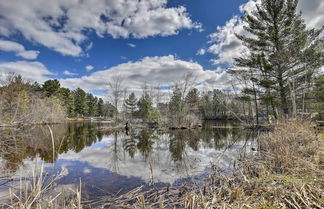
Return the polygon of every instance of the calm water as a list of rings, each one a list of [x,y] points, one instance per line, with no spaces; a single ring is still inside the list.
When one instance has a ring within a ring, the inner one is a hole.
[[[48,127],[36,127],[23,130],[4,129],[0,130],[1,137],[0,162],[1,176],[5,176],[9,172],[13,175],[31,177],[35,163],[44,165],[45,171],[60,174],[59,185],[69,186],[78,185],[81,178],[84,197],[90,199],[100,196],[126,192],[138,186],[152,182],[159,184],[174,184],[188,178],[200,178],[205,176],[213,163],[225,169],[230,169],[234,162],[244,153],[254,147],[253,134],[240,129],[234,122],[209,122],[204,124],[203,128],[195,130],[168,131],[164,132],[155,130],[132,130],[127,133],[123,132],[103,131],[104,123],[77,122],[51,126],[55,140],[55,152],[53,157],[52,143]],[[2,190],[7,190],[6,186],[0,186],[0,195]],[[0,184],[4,183],[0,179]]]

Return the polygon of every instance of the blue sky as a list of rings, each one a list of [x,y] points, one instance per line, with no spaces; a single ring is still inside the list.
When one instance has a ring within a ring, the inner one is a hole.
[[[228,85],[229,77],[224,70],[232,65],[234,57],[244,52],[244,48],[239,41],[235,39],[234,33],[244,33],[242,22],[239,18],[244,10],[249,11],[253,10],[256,2],[252,0],[147,0],[143,1],[109,0],[58,0],[54,1],[36,0],[18,0],[14,1],[0,0],[0,57],[0,71],[2,76],[9,72],[15,72],[24,75],[28,80],[42,82],[47,79],[54,78],[60,79],[62,85],[73,89],[79,87],[99,95],[104,93],[107,87],[107,83],[116,75],[124,76],[125,84],[130,90],[138,91],[143,83],[147,83],[151,85],[168,86],[173,82],[180,80],[188,73],[194,73],[198,83],[209,88],[224,88]],[[303,13],[306,23],[311,27],[320,27],[323,23],[323,15],[324,3],[320,0],[301,0],[299,8]]]

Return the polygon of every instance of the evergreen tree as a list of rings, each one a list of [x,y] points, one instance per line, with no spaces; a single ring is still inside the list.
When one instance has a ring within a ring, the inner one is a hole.
[[[113,117],[117,112],[117,110],[114,105],[113,105],[109,103],[105,103],[103,107],[103,116],[108,117]]]
[[[309,97],[310,101],[312,107],[315,111],[320,112],[324,111],[324,75],[320,75],[314,79],[314,85],[308,97]]]
[[[158,122],[160,119],[160,114],[153,106],[152,100],[148,93],[144,93],[137,103],[138,109],[138,115],[143,119],[148,122]]]
[[[249,80],[252,85],[248,88],[253,94],[256,106],[258,105],[256,101],[258,98],[258,91],[262,90],[269,103],[276,104],[272,100],[277,96],[280,101],[280,106],[283,113],[289,114],[289,95],[292,100],[294,106],[296,103],[294,98],[296,94],[296,89],[298,85],[299,78],[304,76],[306,72],[305,68],[301,68],[306,59],[302,59],[307,51],[311,50],[311,58],[316,54],[314,45],[316,41],[311,43],[309,39],[317,40],[319,36],[319,31],[307,31],[304,22],[301,17],[301,15],[296,13],[296,9],[298,2],[297,0],[263,0],[257,5],[255,10],[250,13],[245,13],[244,20],[247,25],[243,28],[252,35],[236,35],[249,50],[249,55],[236,58],[236,66],[239,68],[234,70]],[[297,108],[293,107],[293,111],[295,112]],[[268,85],[261,85],[266,83]]]
[[[87,115],[88,111],[87,100],[86,92],[83,90],[79,88],[78,88],[73,92],[74,98],[74,102],[75,112],[80,115],[83,116]]]
[[[60,84],[58,80],[56,79],[52,80],[49,80],[45,81],[42,87],[42,89],[45,94],[45,96],[49,97],[54,96],[56,96],[60,88]]]
[[[175,115],[176,114],[182,113],[183,109],[183,105],[182,96],[181,90],[179,88],[175,87],[173,90],[173,92],[170,100],[169,107],[171,114]]]
[[[58,92],[58,96],[61,101],[63,105],[66,109],[68,117],[74,117],[75,115],[74,105],[74,101],[72,93],[68,88],[60,88]]]
[[[189,109],[194,110],[198,108],[200,103],[200,98],[198,89],[194,88],[190,90],[186,96],[185,101],[186,103],[189,107]]]
[[[97,111],[98,106],[97,108],[98,99],[91,94],[89,93],[88,92],[86,96],[87,110],[87,116],[95,116]]]
[[[31,92],[36,93],[36,94],[41,92],[42,91],[42,87],[41,86],[38,82],[34,82],[34,83],[29,86],[31,87],[29,87]]]
[[[104,102],[102,98],[99,98],[97,106],[97,115],[95,116],[104,116]]]
[[[126,100],[125,99],[124,105],[126,109],[126,110],[129,114],[130,112],[132,116],[133,115],[137,108],[137,99],[133,91]]]
[[[150,94],[144,93],[140,99],[139,100],[137,104],[138,108],[138,113],[139,117],[144,118],[142,119],[146,119],[149,113],[150,109],[152,109],[152,100],[150,96],[148,95]]]

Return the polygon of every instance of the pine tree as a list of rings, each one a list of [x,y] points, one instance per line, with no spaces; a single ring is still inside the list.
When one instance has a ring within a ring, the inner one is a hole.
[[[144,93],[140,99],[139,100],[137,104],[138,108],[138,113],[139,117],[144,118],[142,119],[146,120],[149,114],[150,109],[152,109],[152,100],[150,96],[148,95],[150,94]]]
[[[47,97],[56,96],[60,88],[60,84],[58,80],[56,79],[52,80],[49,80],[45,81],[42,87],[43,92],[44,92]]]
[[[75,116],[74,105],[74,101],[72,93],[68,88],[60,88],[58,92],[58,96],[66,110],[68,117],[73,117]]]
[[[99,98],[97,105],[97,115],[95,116],[104,116],[104,102],[102,98]]]
[[[244,21],[247,25],[243,28],[251,35],[236,35],[249,50],[249,55],[236,58],[236,67],[235,71],[247,78],[254,87],[250,88],[253,92],[255,100],[259,99],[258,91],[262,90],[264,95],[266,95],[270,103],[275,104],[272,100],[277,96],[281,102],[279,102],[283,113],[289,114],[289,96],[291,97],[294,105],[296,100],[294,98],[296,89],[298,85],[299,77],[303,77],[306,72],[305,68],[300,67],[305,60],[301,58],[305,56],[305,52],[315,46],[309,42],[310,36],[315,40],[319,38],[319,31],[307,31],[304,22],[301,17],[301,15],[296,13],[296,8],[299,0],[263,0],[257,5],[255,10],[250,13],[246,13],[244,17]],[[267,83],[267,86],[261,84]]]
[[[97,106],[98,100],[96,96],[95,98],[92,94],[88,93],[87,94],[86,96],[87,108],[88,106],[87,111],[87,116],[95,116],[97,111]]]
[[[182,94],[179,88],[175,87],[172,94],[169,105],[170,110],[171,114],[176,115],[174,114],[179,114],[183,112],[184,105],[183,104],[182,98]]]
[[[126,111],[132,115],[133,115],[137,108],[137,99],[134,93],[133,91],[125,101],[124,104],[125,109],[126,107]]]
[[[159,111],[155,108],[153,107],[152,98],[146,93],[144,93],[137,103],[138,109],[138,115],[144,120],[148,122],[158,122],[160,119],[160,115]]]
[[[85,116],[87,114],[88,106],[87,107],[86,93],[85,91],[79,88],[78,88],[73,92],[74,98],[74,105],[76,113],[82,116]]]
[[[198,89],[194,88],[191,90],[190,90],[186,96],[185,101],[187,105],[188,105],[191,110],[196,110],[199,106],[200,102],[200,98]]]

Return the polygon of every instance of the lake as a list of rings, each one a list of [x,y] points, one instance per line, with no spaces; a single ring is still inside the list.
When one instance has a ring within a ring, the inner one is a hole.
[[[1,171],[0,194],[3,199],[8,191],[8,186],[12,185],[21,178],[31,178],[35,169],[35,163],[39,167],[43,166],[47,173],[58,175],[58,186],[64,186],[69,189],[78,186],[81,179],[83,199],[91,200],[103,196],[121,194],[142,185],[155,183],[157,185],[176,184],[191,179],[200,179],[207,175],[209,170],[215,165],[229,172],[236,161],[246,153],[251,151],[252,147],[256,149],[255,135],[251,132],[243,130],[238,122],[228,121],[209,121],[204,123],[202,128],[191,130],[181,130],[165,131],[149,129],[136,129],[128,131],[104,131],[106,124],[101,122],[71,122],[64,124],[59,124],[50,126],[53,132],[55,152],[53,153],[50,129],[46,126],[38,126],[21,129],[1,129],[0,160]],[[12,176],[15,181],[6,183],[6,176]]]

